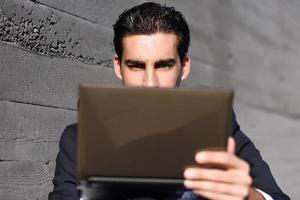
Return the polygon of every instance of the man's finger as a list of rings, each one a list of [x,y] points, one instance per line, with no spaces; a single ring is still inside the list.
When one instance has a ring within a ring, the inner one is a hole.
[[[227,152],[231,154],[235,154],[235,150],[236,144],[234,139],[232,138],[234,137],[229,137],[228,140],[227,148]]]
[[[244,173],[240,171],[234,170],[225,170],[227,171],[216,169],[210,169],[200,168],[196,167],[198,168],[190,168],[186,169],[184,173],[184,177],[189,180],[205,180],[219,182],[234,184],[251,185],[252,181],[252,180],[249,174]],[[243,174],[245,175],[240,175]]]
[[[194,181],[186,180],[185,182],[184,180],[184,185],[189,189],[198,190],[202,190],[216,193],[217,194],[225,194],[233,196],[243,197],[248,196],[249,191],[249,187],[247,186],[235,184],[231,184],[223,183],[208,181]]]
[[[219,151],[218,152],[214,151],[204,151],[196,154],[196,161],[201,165],[209,165],[222,166],[226,168],[242,169],[246,171],[247,172],[249,172],[250,169],[249,166],[244,160],[240,159],[236,156],[227,152],[223,152]]]

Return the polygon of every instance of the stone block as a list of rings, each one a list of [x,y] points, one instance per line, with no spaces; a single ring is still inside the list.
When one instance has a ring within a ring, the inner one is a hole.
[[[33,52],[49,56],[53,56],[77,60],[86,64],[99,66],[108,61],[112,57],[114,50],[111,42],[112,40],[112,30],[100,26],[73,15],[70,15],[57,9],[30,1],[31,0],[11,0],[9,1],[0,1],[0,41],[3,41],[13,43]]]
[[[38,55],[21,49],[17,46],[1,42],[0,49],[0,64],[0,98],[2,99],[47,106],[65,108],[75,110],[77,109],[78,93],[78,88],[80,83],[85,82],[112,83],[117,83],[117,80],[114,75],[112,69],[104,66],[93,66],[84,64],[78,61],[72,61],[65,59]]]
[[[53,164],[49,163],[44,163],[33,161],[18,161],[20,162],[12,161],[0,161],[0,189],[1,199],[10,200],[20,199],[24,199],[28,200],[33,199],[45,200],[48,199],[48,193],[53,189],[51,181],[53,176]]]
[[[52,108],[5,101],[0,101],[0,134],[0,160],[19,160],[17,161],[25,160],[46,162],[55,160],[58,150],[58,143],[64,128],[68,125],[77,121],[77,112],[63,109]]]
[[[37,0],[37,2],[41,3],[48,6],[58,8],[56,9],[62,10],[73,15],[82,17],[82,18],[110,29],[112,29],[112,26],[118,17],[124,10],[132,7],[133,6],[146,1],[147,0],[116,0],[112,1],[100,0],[101,1],[87,0],[83,1],[77,0],[59,1],[61,0]]]
[[[234,74],[250,86],[258,88],[257,92],[246,91],[240,96],[244,102],[259,107],[264,107],[275,112],[300,118],[300,93],[296,92],[300,82],[299,76],[300,72],[299,64],[300,46],[300,38],[299,34],[300,29],[299,18],[300,3],[297,1],[290,1],[286,2],[269,0],[262,1],[258,0],[252,1],[233,1],[233,15],[234,25],[232,31],[232,39],[229,44],[232,53],[232,57],[230,61],[231,66],[228,72]]]

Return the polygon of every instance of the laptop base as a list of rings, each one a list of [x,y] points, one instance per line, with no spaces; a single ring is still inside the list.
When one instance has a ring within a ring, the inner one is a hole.
[[[80,192],[81,196],[80,200],[94,200],[111,199],[116,200],[135,199],[139,198],[144,199],[150,199],[161,200],[176,199],[180,198],[186,190],[183,185],[183,180],[179,179],[140,178],[108,177],[91,177],[86,180],[80,181],[80,185],[78,188]]]

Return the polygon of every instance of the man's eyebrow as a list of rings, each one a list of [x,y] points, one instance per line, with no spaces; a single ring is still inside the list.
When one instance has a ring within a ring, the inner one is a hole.
[[[130,59],[126,59],[128,60],[125,60],[125,64],[128,65],[145,65],[145,62],[137,60]]]
[[[155,62],[155,65],[175,65],[176,61],[176,60],[172,58],[167,58],[169,59],[162,59],[158,61]]]

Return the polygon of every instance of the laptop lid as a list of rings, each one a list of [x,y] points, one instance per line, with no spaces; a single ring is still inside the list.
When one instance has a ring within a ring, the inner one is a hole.
[[[77,174],[79,180],[95,177],[103,177],[105,181],[115,177],[121,180],[128,178],[155,180],[183,180],[183,170],[188,166],[195,164],[194,157],[196,152],[207,148],[218,149],[225,149],[230,131],[233,92],[229,89],[188,88],[137,88],[110,86],[105,86],[97,84],[81,84],[80,89],[79,120]]]

